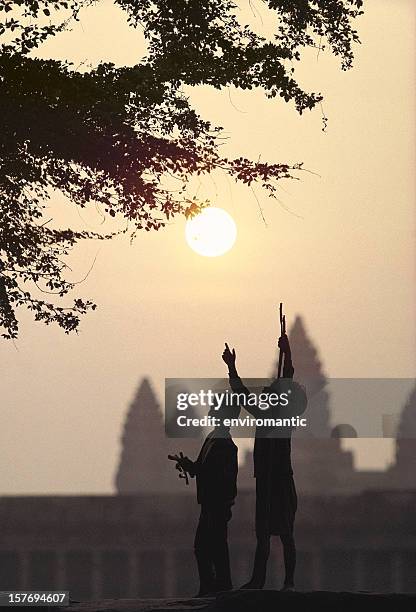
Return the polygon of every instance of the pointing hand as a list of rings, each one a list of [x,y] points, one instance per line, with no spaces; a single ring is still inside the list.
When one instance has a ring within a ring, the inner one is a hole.
[[[236,353],[234,347],[231,351],[227,343],[225,343],[225,348],[222,354],[222,358],[225,363],[230,367],[235,365],[236,357]]]

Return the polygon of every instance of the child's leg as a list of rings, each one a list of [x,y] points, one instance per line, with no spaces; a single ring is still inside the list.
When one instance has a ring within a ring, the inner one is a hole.
[[[296,564],[296,550],[294,537],[293,532],[289,532],[288,534],[279,535],[283,546],[284,561],[285,569],[285,576],[284,587],[294,587],[294,576]]]
[[[227,538],[227,524],[231,514],[230,510],[226,508],[226,511],[221,513],[215,512],[213,518],[211,535],[213,559],[216,577],[216,591],[223,591],[232,589],[229,554]]]
[[[270,552],[270,535],[266,533],[257,535],[257,543],[252,577],[250,581],[241,588],[246,589],[262,589],[265,583],[266,577],[267,564]]]
[[[255,519],[257,543],[252,577],[249,583],[245,584],[242,588],[255,589],[261,589],[265,585],[267,564],[270,552],[270,530],[269,525],[270,519],[269,515],[270,511],[270,499],[269,482],[268,477],[256,477],[256,517]]]
[[[202,509],[196,533],[194,546],[195,555],[197,562],[200,584],[199,595],[204,595],[215,590],[215,581],[212,558],[211,533],[210,522],[209,515]]]

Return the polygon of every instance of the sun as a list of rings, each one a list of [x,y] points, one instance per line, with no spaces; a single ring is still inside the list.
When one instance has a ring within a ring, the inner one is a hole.
[[[222,255],[229,251],[233,246],[235,242],[237,233],[235,222],[228,212],[220,208],[214,207],[209,207],[204,209],[198,215],[187,221],[186,225],[185,234],[188,245],[197,253],[203,256],[210,257],[214,257]]]

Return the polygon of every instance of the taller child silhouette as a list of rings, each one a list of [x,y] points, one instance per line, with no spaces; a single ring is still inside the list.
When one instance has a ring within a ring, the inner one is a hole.
[[[284,437],[259,437],[257,430],[254,447],[254,476],[256,480],[256,517],[255,521],[257,542],[252,579],[241,588],[260,589],[264,587],[268,559],[270,552],[270,535],[278,535],[283,545],[285,572],[284,590],[293,590],[296,559],[296,552],[294,536],[294,523],[297,506],[297,497],[291,461],[291,428],[284,431]],[[228,367],[230,384],[233,391],[248,396],[250,392],[237,373],[235,348],[231,351],[226,343],[222,358]],[[285,332],[278,341],[278,345],[284,358],[283,378],[293,378],[294,370],[292,362],[289,340]],[[256,418],[266,416],[255,406],[244,405],[245,409]],[[276,379],[262,392],[269,392],[278,387],[280,379]]]

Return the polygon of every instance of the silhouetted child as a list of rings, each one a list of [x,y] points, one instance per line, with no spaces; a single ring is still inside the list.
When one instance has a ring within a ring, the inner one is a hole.
[[[194,546],[200,581],[200,588],[197,596],[205,596],[232,589],[227,534],[228,523],[232,515],[231,509],[237,493],[238,450],[231,437],[228,428],[223,425],[222,419],[236,417],[239,413],[239,408],[222,407],[217,410],[211,408],[208,415],[217,417],[221,422],[206,438],[196,461],[192,461],[187,457],[174,456],[178,466],[192,477],[196,476],[197,492],[197,500],[201,507],[201,511],[196,533]]]
[[[296,559],[296,552],[294,536],[294,523],[297,506],[297,498],[291,462],[291,428],[284,431],[284,437],[259,437],[257,430],[254,447],[254,476],[256,480],[256,530],[257,544],[252,579],[241,588],[262,589],[266,578],[267,563],[270,551],[270,535],[278,535],[283,545],[285,572],[284,590],[293,590]],[[233,391],[247,396],[250,392],[237,374],[235,349],[231,352],[227,344],[222,356],[229,369],[230,385]],[[294,370],[292,363],[288,336],[284,334],[280,337],[278,345],[284,357],[283,378],[293,378]],[[265,413],[253,406],[244,405],[245,409],[255,417],[264,417]],[[270,392],[280,379],[276,380],[262,392]]]

